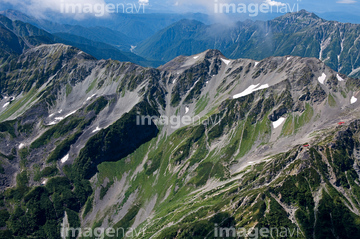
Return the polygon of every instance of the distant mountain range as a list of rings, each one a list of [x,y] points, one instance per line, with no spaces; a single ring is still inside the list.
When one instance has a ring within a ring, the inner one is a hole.
[[[72,33],[73,34],[78,35],[98,41],[102,39],[106,43],[108,43],[125,39],[130,39],[132,40],[131,44],[133,45],[150,37],[160,30],[182,19],[194,19],[206,23],[212,23],[211,18],[207,15],[198,13],[178,14],[155,13],[149,14],[115,14],[110,17],[104,18],[86,18],[82,20],[76,20],[69,18],[60,18],[59,14],[53,15],[53,21],[42,19],[38,19],[27,15],[17,10],[5,10],[0,13],[13,20],[19,20],[28,23],[43,29],[51,33],[60,32]],[[90,32],[93,36],[84,36],[84,34],[89,34]],[[114,39],[114,37],[120,37],[120,39]]]
[[[360,77],[360,41],[359,37],[360,33],[360,25],[354,24],[329,21],[324,20],[312,13],[303,10],[296,13],[290,13],[272,20],[264,22],[260,21],[253,22],[251,21],[238,22],[233,25],[227,26],[218,24],[214,25],[207,25],[198,21],[192,20],[182,20],[160,31],[153,36],[139,44],[135,51],[137,54],[150,59],[154,59],[162,61],[168,61],[180,55],[190,55],[199,53],[207,49],[220,49],[228,58],[247,58],[260,60],[270,56],[280,56],[291,55],[305,57],[314,57],[320,59],[333,69],[350,76],[355,77]]]
[[[112,45],[103,42],[93,41],[87,38],[81,37],[82,33],[75,35],[68,33],[59,33],[51,34],[28,23],[17,20],[13,21],[3,15],[0,15],[0,28],[3,33],[0,37],[2,41],[0,41],[3,46],[1,50],[9,54],[13,53],[20,54],[25,50],[34,46],[45,44],[62,43],[76,47],[99,59],[111,59],[130,62],[145,66],[158,66],[162,62],[154,61],[149,61],[128,51],[122,51]],[[86,32],[92,30],[85,28],[81,28]],[[69,29],[70,33],[75,29]],[[95,31],[95,27],[92,31]],[[84,32],[83,35],[87,35]]]
[[[290,13],[268,21],[258,21],[254,22],[249,20],[228,25],[214,24],[208,25],[200,21],[190,19],[202,19],[206,22],[209,22],[205,15],[198,14],[180,15],[172,15],[167,19],[164,14],[147,14],[136,17],[132,16],[116,16],[117,20],[121,19],[123,24],[114,25],[110,20],[95,19],[92,26],[84,26],[55,23],[47,20],[39,20],[14,10],[8,10],[1,13],[12,19],[32,24],[38,28],[47,30],[53,35],[51,37],[43,32],[41,34],[46,35],[51,41],[72,45],[100,59],[114,59],[122,61],[130,61],[145,66],[156,67],[180,55],[192,55],[210,49],[220,49],[228,58],[249,58],[259,60],[272,56],[280,56],[291,55],[305,57],[314,57],[322,60],[333,69],[352,77],[360,77],[360,59],[356,56],[360,54],[360,41],[358,37],[360,33],[360,25],[355,24],[327,21],[315,15],[304,10],[296,13]],[[182,17],[191,18],[178,21]],[[89,25],[90,20],[82,22]],[[104,24],[99,27],[95,24]]]

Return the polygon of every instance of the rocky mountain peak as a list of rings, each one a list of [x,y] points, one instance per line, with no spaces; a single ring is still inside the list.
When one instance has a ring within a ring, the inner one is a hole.
[[[326,21],[324,20],[316,15],[316,14],[309,12],[305,10],[299,10],[301,11],[286,14],[277,18],[276,18],[272,21],[279,22],[295,23],[307,24],[312,24],[316,22],[322,21]]]

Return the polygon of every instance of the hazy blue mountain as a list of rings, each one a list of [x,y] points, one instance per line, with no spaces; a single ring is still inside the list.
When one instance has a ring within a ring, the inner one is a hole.
[[[45,19],[38,19],[34,17],[29,16],[21,12],[16,10],[9,9],[7,10],[1,11],[0,14],[5,16],[10,19],[14,21],[18,20],[32,25],[44,30],[48,32],[52,32],[57,31],[57,32],[62,31],[67,29],[67,26],[59,23],[50,21]]]
[[[7,10],[0,13],[13,20],[18,20],[29,23],[45,30],[51,33],[58,32],[66,32],[88,38],[97,41],[100,39],[106,43],[110,43],[114,41],[119,41],[119,39],[113,39],[112,35],[118,35],[122,38],[130,39],[132,41],[127,44],[134,45],[138,42],[146,39],[154,34],[158,31],[182,19],[195,19],[207,23],[211,23],[211,18],[207,15],[198,13],[178,14],[157,13],[147,14],[114,14],[109,17],[103,18],[89,17],[81,20],[77,20],[69,18],[61,18],[61,15],[55,13],[48,18],[53,20],[52,21],[31,17],[17,10]],[[87,32],[92,32],[94,36],[86,36]],[[100,29],[100,32],[94,32],[94,28]],[[76,32],[78,28],[79,33]]]
[[[160,61],[149,61],[133,53],[125,51],[121,51],[115,47],[111,45],[102,42],[98,42],[90,40],[89,39],[67,33],[55,33],[52,35],[56,36],[52,39],[56,42],[62,43],[74,46],[95,57],[98,59],[110,59],[122,61],[131,62],[141,65],[146,66],[153,66],[155,67],[164,63]]]
[[[0,14],[0,29],[1,33],[0,38],[1,52],[0,59],[6,58],[12,55],[19,55],[25,50],[38,45],[43,44],[50,44],[55,42],[52,39],[52,35],[42,30],[35,27],[30,24],[26,24],[22,22],[18,21],[12,21],[4,16]]]
[[[3,51],[20,54],[26,49],[42,44],[62,43],[74,46],[95,57],[98,59],[111,59],[131,62],[145,66],[157,66],[163,63],[159,61],[149,61],[130,52],[124,52],[113,46],[102,42],[97,42],[78,36],[66,33],[51,34],[30,24],[19,21],[13,21],[2,15],[0,15],[0,24],[2,24],[2,28],[3,34],[0,41],[3,46]]]
[[[21,12],[13,10],[8,10],[0,12],[0,14],[5,16],[14,21],[17,20],[31,24],[50,33],[67,33],[83,37],[97,42],[101,42],[112,45],[121,50],[130,51],[131,46],[138,42],[137,40],[129,37],[117,31],[112,30],[108,28],[99,26],[85,27],[78,25],[61,24],[43,19],[39,19],[32,17],[27,16]]]
[[[62,31],[58,31],[53,33],[66,33],[86,38],[96,42],[102,42],[113,46],[123,51],[130,51],[131,47],[131,45],[135,45],[137,42],[137,40],[131,38],[117,31],[114,31],[110,29],[103,27],[91,27],[87,28],[80,26],[67,26],[67,29]]]
[[[149,14],[145,13],[139,14],[113,14],[109,17],[105,18],[86,18],[82,20],[76,20],[67,18],[63,19],[59,19],[58,21],[64,24],[79,25],[87,27],[102,26],[113,30],[118,31],[126,35],[139,41],[145,40],[153,35],[160,30],[182,19],[192,19],[208,23],[212,23],[211,17],[207,15],[199,13],[178,14],[172,13],[153,13]],[[62,16],[54,15],[55,19]]]

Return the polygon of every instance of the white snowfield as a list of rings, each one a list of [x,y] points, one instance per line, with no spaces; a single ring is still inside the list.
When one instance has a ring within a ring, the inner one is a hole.
[[[69,154],[68,154],[61,159],[61,163],[65,163],[69,158]]]
[[[275,130],[277,128],[285,122],[285,118],[284,117],[280,117],[277,121],[273,122],[272,123]]]
[[[340,81],[344,81],[344,80],[338,73],[337,76],[336,76],[339,82]]]
[[[259,87],[260,84],[256,84],[258,85],[251,85],[244,91],[240,93],[233,96],[233,99],[235,99],[243,97],[252,93],[259,90],[265,89],[269,87],[269,85],[267,84],[262,85]]]
[[[198,57],[200,56],[196,56],[192,58],[197,59],[200,58]]]
[[[351,100],[351,104],[353,104],[357,102],[357,98],[354,96],[352,96]]]
[[[4,108],[5,108],[11,103],[9,102],[8,102],[4,104],[3,107]]]
[[[228,64],[232,61],[230,60],[228,60],[221,58],[221,59],[226,65],[230,65]]]
[[[24,148],[25,145],[22,143],[21,143],[18,148],[20,149]]]
[[[189,111],[189,107],[186,107],[185,109],[185,113],[186,115]]]
[[[264,89],[269,88],[269,85],[267,84],[263,84],[265,85],[262,85],[256,89],[257,90],[255,91]]]
[[[66,117],[63,118],[66,118],[72,115],[73,114],[74,114],[78,111],[76,110],[72,112],[64,116]]]
[[[92,132],[93,133],[97,132],[101,130],[102,129],[97,126]]]
[[[255,62],[255,68],[259,63],[260,62]]]
[[[78,111],[76,110],[68,114],[63,117],[55,117],[55,120],[49,123],[48,126],[54,125],[58,123],[64,119],[72,115],[73,114],[74,114]],[[50,116],[49,114],[49,118],[50,118],[55,114],[51,114]],[[60,110],[60,111],[57,112],[60,113],[64,110]]]
[[[324,84],[325,81],[327,76],[326,75],[324,72],[318,79],[318,81],[322,84]]]
[[[88,97],[86,101],[88,101],[92,99],[92,98],[96,96],[96,94],[91,95],[90,97]]]

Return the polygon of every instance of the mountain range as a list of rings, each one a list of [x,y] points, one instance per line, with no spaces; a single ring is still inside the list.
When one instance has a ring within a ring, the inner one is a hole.
[[[2,42],[7,42],[2,49],[5,51],[9,51],[20,54],[26,49],[35,45],[57,43],[62,43],[74,46],[94,56],[99,59],[111,59],[132,62],[146,66],[157,66],[163,62],[151,61],[147,60],[129,51],[123,51],[118,49],[125,48],[120,46],[116,47],[106,43],[106,40],[100,41],[93,41],[88,38],[85,38],[80,35],[91,35],[91,32],[95,31],[104,36],[104,39],[118,39],[117,37],[120,33],[113,32],[109,29],[103,28],[84,28],[79,26],[74,28],[68,27],[68,32],[77,32],[77,36],[70,33],[57,33],[51,34],[44,30],[18,20],[13,21],[3,15],[0,15],[0,23],[4,33],[1,37],[4,38]],[[19,42],[20,46],[9,46],[15,43]],[[6,41],[6,38],[11,38],[12,40]],[[20,38],[18,40],[14,40],[16,38]],[[108,35],[105,34],[106,31]]]
[[[283,16],[265,22],[261,21],[253,22],[249,20],[244,22],[238,22],[228,26],[219,24],[207,25],[195,20],[184,20],[176,23],[160,31],[153,36],[139,44],[135,50],[136,53],[146,58],[159,60],[168,61],[179,55],[191,55],[199,53],[208,49],[220,49],[228,58],[247,58],[259,60],[272,56],[280,56],[291,55],[305,57],[315,57],[322,60],[333,69],[347,75],[354,77],[359,77],[359,45],[360,25],[325,20],[312,13],[303,10],[295,13],[289,13]]]
[[[290,54],[282,56],[270,56],[260,60],[246,58],[230,59],[219,50],[210,49],[188,56],[178,56],[157,68],[143,67],[130,62],[98,59],[79,47],[61,42],[65,34],[52,34],[26,23],[10,20],[4,16],[0,18],[1,43],[0,87],[0,238],[62,238],[61,233],[69,226],[75,228],[113,228],[121,232],[116,238],[234,238],[237,229],[245,229],[252,237],[255,228],[268,230],[277,229],[273,238],[356,238],[360,233],[360,100],[360,80],[334,70],[324,58],[332,55],[329,47],[323,47],[322,57],[318,57],[316,48],[304,52],[314,52],[315,57],[303,57]],[[282,29],[283,33],[291,35],[308,25],[312,30],[322,20],[303,11],[272,21],[271,32]],[[188,20],[184,20],[162,32],[171,32],[168,39],[194,36],[206,28],[204,24]],[[257,39],[261,23],[243,22],[249,39]],[[347,29],[341,59],[346,59],[347,44],[354,32]],[[95,235],[87,237],[78,230],[71,238],[99,238]],[[89,40],[78,36],[77,42],[86,45]],[[184,45],[199,47],[191,39]],[[154,52],[168,49],[163,45],[161,49],[153,48]]]

